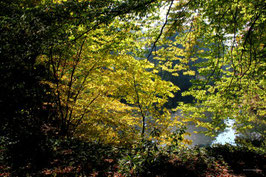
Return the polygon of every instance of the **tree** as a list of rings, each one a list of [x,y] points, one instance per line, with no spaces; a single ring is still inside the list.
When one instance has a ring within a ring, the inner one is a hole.
[[[195,1],[180,1],[175,4],[170,17],[172,19],[167,26],[170,35],[177,31],[176,42],[169,42],[169,47],[161,51],[159,57],[164,59],[167,54],[169,61],[178,60],[185,65],[175,65],[167,64],[176,71],[186,69],[185,73],[195,75],[197,79],[193,80],[193,85],[189,91],[183,93],[183,95],[190,95],[194,97],[196,103],[190,104],[182,104],[177,108],[182,110],[185,121],[194,121],[197,125],[205,127],[209,130],[209,135],[214,136],[219,132],[225,128],[223,120],[228,118],[236,120],[235,125],[238,131],[242,133],[253,127],[265,127],[265,78],[264,67],[265,63],[264,59],[265,55],[265,33],[264,31],[265,19],[265,1],[254,1],[252,2],[243,0],[235,1],[205,1],[197,0]],[[187,63],[191,62],[200,59],[205,59],[195,65],[198,69],[188,69]],[[257,128],[256,133],[265,138],[265,128]],[[207,112],[211,113],[211,121],[203,121],[208,117]]]
[[[9,152],[8,159],[19,166],[27,165],[28,163],[37,164],[36,160],[41,159],[44,163],[45,159],[34,157],[41,155],[45,158],[49,150],[45,150],[47,143],[47,135],[52,128],[57,127],[52,136],[59,136],[58,132],[63,136],[68,134],[65,123],[69,121],[69,115],[72,114],[72,102],[76,92],[72,93],[73,86],[73,82],[68,81],[74,78],[72,74],[64,73],[67,78],[59,79],[57,74],[58,64],[62,64],[60,60],[66,59],[65,70],[71,73],[75,68],[82,54],[81,49],[87,37],[91,40],[90,47],[97,43],[89,33],[94,30],[94,35],[98,35],[96,30],[103,29],[111,24],[116,18],[129,19],[135,16],[144,16],[146,12],[152,10],[157,4],[156,0],[138,1],[64,1],[60,2],[44,1],[0,1],[1,15],[1,76],[1,96],[0,100],[1,112],[1,136],[8,141],[2,142]],[[83,57],[81,61],[85,66],[79,69],[87,69],[91,63],[83,63],[86,61]],[[81,83],[75,85],[77,93],[82,86]],[[107,51],[102,50],[100,54],[95,54],[95,60],[101,54]],[[97,72],[104,71],[109,71],[102,68],[98,68]],[[86,71],[78,71],[78,74],[86,74]],[[61,91],[67,95],[59,95],[58,90]],[[105,98],[109,100],[109,95],[105,94]],[[67,110],[63,114],[57,111]],[[43,150],[44,154],[37,151]],[[21,152],[28,148],[27,152]],[[60,104],[59,101],[66,101]],[[83,76],[79,82],[86,76]],[[106,44],[103,48],[107,48]],[[90,55],[94,52],[90,51]],[[101,92],[95,93],[102,94]]]
[[[162,81],[158,75],[154,72],[148,71],[154,66],[149,61],[145,59],[143,47],[146,43],[142,40],[143,34],[138,24],[143,23],[140,20],[127,22],[120,18],[115,20],[109,25],[104,25],[100,28],[92,31],[83,38],[75,42],[77,43],[70,48],[67,44],[64,51],[58,54],[54,48],[48,57],[44,56],[39,59],[43,62],[49,62],[52,74],[55,78],[55,82],[47,82],[53,89],[56,96],[57,111],[61,121],[61,130],[63,134],[75,135],[93,141],[98,140],[110,143],[132,142],[140,138],[145,136],[149,137],[149,132],[153,129],[162,129],[162,133],[169,132],[168,124],[171,116],[168,110],[163,108],[168,98],[179,88],[168,82]],[[134,57],[138,58],[137,61]]]

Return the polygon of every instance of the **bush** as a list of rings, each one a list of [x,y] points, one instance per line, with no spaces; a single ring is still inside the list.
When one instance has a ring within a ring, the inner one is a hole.
[[[156,144],[151,141],[145,140],[144,140],[131,149],[129,149],[124,153],[122,158],[119,161],[119,172],[126,176],[140,176],[140,175],[145,173],[147,175],[152,174],[152,171],[149,169],[157,163],[160,152]]]
[[[53,144],[53,158],[49,166],[40,173],[48,175],[56,174],[60,174],[66,176],[82,175],[89,176],[96,172],[100,176],[108,176],[107,174],[111,172],[115,172],[115,169],[112,168],[115,163],[115,159],[118,159],[118,155],[117,151],[113,147],[96,142],[85,142],[78,139],[73,138],[71,139],[59,139],[51,140]]]
[[[255,150],[245,146],[235,146],[228,144],[223,145],[217,144],[211,147],[207,148],[208,154],[210,156],[212,156],[216,158],[222,158],[228,165],[231,169],[232,169],[233,173],[240,174],[245,174],[248,176],[263,176],[264,173],[265,175],[265,170],[264,166],[266,163],[265,157],[265,153],[259,152]],[[261,172],[257,173],[256,174],[256,170]]]
[[[205,148],[201,148],[197,147],[192,149],[177,147],[177,146],[173,149],[175,150],[171,152],[172,146],[168,147],[163,147],[157,148],[157,145],[151,142],[148,142],[140,144],[136,147],[131,150],[127,151],[124,156],[120,159],[119,164],[119,171],[122,175],[129,176],[174,176],[177,174],[180,176],[197,177],[211,175],[216,176],[221,175],[225,175],[229,174],[227,164],[220,158],[215,158],[210,156]]]

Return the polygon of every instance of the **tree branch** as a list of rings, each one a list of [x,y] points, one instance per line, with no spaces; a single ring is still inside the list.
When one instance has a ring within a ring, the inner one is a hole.
[[[156,49],[156,44],[159,40],[161,37],[163,33],[163,31],[168,22],[168,18],[171,8],[173,4],[174,0],[171,0],[171,3],[168,9],[166,16],[165,22],[162,27],[158,36],[154,42],[149,54],[147,57],[148,61],[150,57],[151,56],[154,49],[155,47]]]

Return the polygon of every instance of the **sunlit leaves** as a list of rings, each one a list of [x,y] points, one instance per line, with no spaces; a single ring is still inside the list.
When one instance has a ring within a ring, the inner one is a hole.
[[[223,120],[228,117],[236,120],[236,128],[241,132],[256,126],[260,123],[261,127],[265,126],[264,118],[265,114],[262,107],[265,107],[265,93],[263,83],[265,79],[263,71],[265,63],[263,56],[265,39],[265,32],[263,32],[265,13],[260,7],[266,4],[262,1],[256,1],[252,2],[246,1],[199,1],[190,2],[186,7],[192,11],[183,11],[193,18],[190,24],[190,30],[184,30],[180,32],[176,38],[176,49],[169,49],[169,52],[176,50],[181,62],[185,64],[197,57],[205,60],[199,60],[196,64],[196,78],[193,82],[194,86],[182,95],[191,95],[196,99],[196,103],[192,105],[181,104],[179,108],[183,110],[183,115],[189,120],[194,122],[199,125],[207,128],[214,133],[220,129],[224,129]],[[202,118],[206,117],[206,113],[210,113],[208,122],[204,122]],[[262,136],[266,133],[258,129],[252,129]],[[176,66],[175,68],[179,70],[184,70],[187,74],[186,67]],[[178,10],[176,14],[181,13]],[[181,28],[175,28],[177,31]]]
[[[61,52],[53,51],[49,59],[51,71],[57,81],[53,83],[49,83],[54,90],[57,97],[58,111],[63,123],[77,136],[90,141],[99,140],[108,143],[129,143],[139,139],[141,135],[149,138],[151,130],[155,128],[160,129],[161,134],[169,134],[171,122],[171,115],[168,109],[163,108],[169,97],[173,97],[173,93],[180,89],[168,81],[164,81],[156,73],[156,68],[154,64],[144,58],[146,41],[142,39],[148,37],[150,33],[144,34],[137,25],[144,22],[134,20],[127,22],[117,18],[109,25],[100,25],[99,28],[92,31],[84,38],[78,39],[74,45],[61,45]],[[144,128],[145,132],[140,130]],[[170,62],[167,69],[171,64]]]

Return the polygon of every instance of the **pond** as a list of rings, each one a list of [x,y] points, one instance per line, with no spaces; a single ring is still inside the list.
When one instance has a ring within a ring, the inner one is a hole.
[[[201,133],[194,133],[194,131],[202,131],[205,129],[201,127],[196,127],[196,126],[192,124],[188,125],[187,130],[191,135],[186,137],[187,139],[192,140],[192,145],[190,146],[205,146],[215,144],[224,144],[228,143],[234,145],[235,145],[236,132],[234,128],[233,129],[234,120],[228,119],[227,119],[224,121],[227,126],[227,127],[223,132],[219,133],[217,137],[213,138],[212,138]]]
[[[192,123],[187,125],[187,132],[190,133],[190,136],[185,136],[187,140],[192,140],[192,142],[191,146],[206,146],[218,143],[220,144],[224,144],[228,143],[234,145],[235,145],[235,139],[237,134],[234,128],[233,127],[235,121],[231,119],[227,118],[229,119],[224,120],[224,122],[227,126],[227,128],[222,132],[218,134],[218,136],[213,138],[205,135],[202,133],[194,133],[197,132],[207,130],[202,127],[197,127]],[[175,116],[180,113],[175,113],[174,116]]]
[[[228,119],[226,121],[225,119],[225,124],[228,126],[224,131],[220,133],[212,143],[213,144],[217,143],[221,144],[225,144],[228,143],[234,145],[236,145],[235,140],[237,134],[234,128],[233,127],[233,126],[235,122],[234,120]]]

